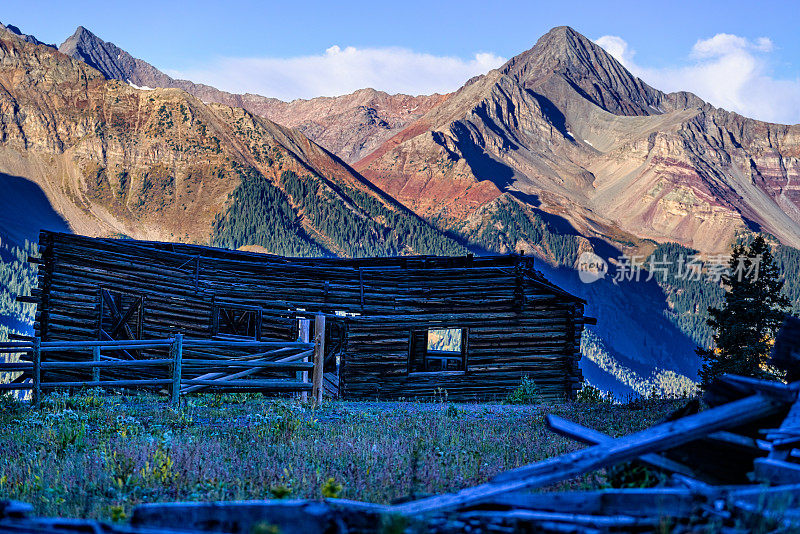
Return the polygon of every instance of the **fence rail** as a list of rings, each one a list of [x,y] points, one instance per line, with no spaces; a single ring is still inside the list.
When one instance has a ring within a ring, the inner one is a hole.
[[[0,343],[0,354],[24,354],[27,361],[3,362],[0,356],[0,377],[5,373],[23,373],[11,383],[0,383],[0,391],[32,391],[32,404],[39,408],[43,391],[49,389],[91,387],[111,388],[168,386],[171,405],[178,405],[181,394],[204,390],[243,390],[279,393],[296,392],[305,400],[309,391],[315,403],[322,401],[323,379],[325,316],[315,317],[315,338],[313,343],[309,341],[310,319],[300,319],[300,339],[296,341],[263,341],[184,338],[181,333],[166,339],[92,341],[58,341],[42,342],[36,337],[32,341]],[[91,360],[42,361],[42,353],[72,353],[91,350]],[[161,373],[138,378],[117,375],[120,370],[163,368]],[[168,350],[168,358],[132,358],[130,350]],[[42,381],[42,371],[62,372],[62,380]],[[70,379],[75,372],[91,370],[92,380]],[[235,351],[257,350],[250,354],[245,353],[234,356],[209,352],[214,350]],[[121,351],[128,359],[116,358],[102,352]],[[265,377],[256,375],[267,372],[274,376]],[[107,378],[101,379],[101,369]],[[275,376],[284,372],[287,377]]]

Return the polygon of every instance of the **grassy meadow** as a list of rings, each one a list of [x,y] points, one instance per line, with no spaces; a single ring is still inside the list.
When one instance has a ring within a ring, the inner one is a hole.
[[[124,520],[137,504],[157,501],[340,497],[380,503],[450,491],[485,482],[499,472],[580,448],[579,444],[550,432],[544,423],[547,413],[556,414],[615,436],[625,435],[651,425],[675,408],[679,401],[652,401],[613,405],[605,403],[521,404],[455,404],[447,402],[359,402],[329,401],[315,409],[287,399],[269,399],[257,394],[196,395],[187,397],[178,411],[169,408],[162,397],[145,395],[126,396],[89,391],[71,396],[56,393],[46,397],[39,412],[6,396],[0,398],[0,498],[30,502],[39,515]],[[607,482],[604,471],[559,484],[555,489],[603,487]]]

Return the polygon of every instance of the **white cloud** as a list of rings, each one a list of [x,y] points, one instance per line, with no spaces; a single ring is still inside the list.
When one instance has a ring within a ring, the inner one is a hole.
[[[289,100],[296,98],[310,98],[318,96],[332,96],[350,93],[358,89],[370,87],[392,93],[423,94],[453,92],[472,76],[485,73],[503,64],[505,59],[491,53],[476,53],[472,59],[426,54],[403,48],[363,48],[332,46],[319,55],[288,58],[219,58],[200,68],[187,70],[167,70],[171,76],[208,84],[221,89],[237,93],[247,92]]]
[[[625,66],[628,67],[633,64],[633,56],[635,53],[629,46],[625,40],[617,36],[609,35],[598,38],[595,42],[609,53],[616,59]]]
[[[595,41],[633,73],[651,85],[666,92],[679,91],[690,91],[714,105],[750,117],[767,121],[792,124],[800,123],[800,79],[778,79],[771,73],[769,53],[775,49],[772,41],[765,36],[753,40],[730,34],[720,33],[710,38],[697,41],[689,52],[686,65],[663,68],[650,68],[637,64],[634,60],[635,52],[623,38],[616,36],[603,36]]]

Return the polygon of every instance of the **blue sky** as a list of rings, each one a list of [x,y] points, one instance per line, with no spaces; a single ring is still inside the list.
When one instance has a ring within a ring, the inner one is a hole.
[[[455,89],[468,77],[488,69],[526,49],[553,26],[569,25],[593,40],[602,39],[629,68],[651,84],[666,90],[689,89],[718,105],[770,120],[800,123],[800,10],[797,2],[759,2],[735,0],[724,2],[510,2],[495,4],[486,1],[318,2],[252,2],[239,0],[178,2],[144,0],[133,3],[79,1],[62,2],[5,0],[0,7],[0,21],[13,24],[47,42],[61,43],[79,24],[173,75],[189,77],[231,90],[257,92],[286,99],[348,92],[362,83],[393,92],[445,92]],[[771,100],[753,105],[752,99]],[[738,86],[730,89],[730,76]],[[690,87],[672,87],[679,82]]]

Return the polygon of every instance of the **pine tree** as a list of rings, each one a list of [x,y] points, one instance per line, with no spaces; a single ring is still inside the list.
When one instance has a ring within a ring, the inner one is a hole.
[[[705,360],[699,373],[703,387],[707,387],[716,377],[726,373],[769,379],[779,379],[777,371],[770,369],[767,361],[774,338],[783,321],[790,302],[781,292],[783,282],[780,277],[779,268],[772,255],[771,249],[762,236],[757,236],[749,246],[742,244],[735,245],[729,263],[729,272],[723,275],[722,280],[727,290],[721,308],[709,307],[707,323],[715,332],[713,336],[715,347],[708,349],[698,348],[697,353]]]

